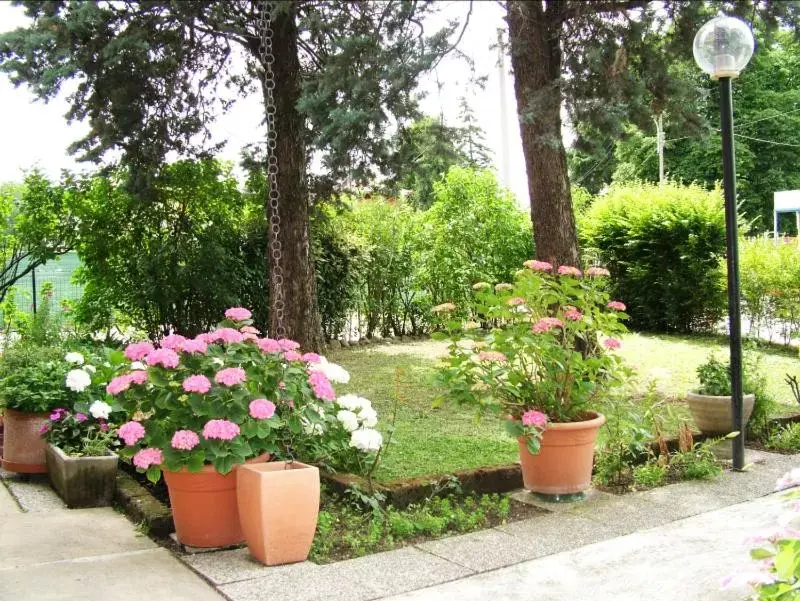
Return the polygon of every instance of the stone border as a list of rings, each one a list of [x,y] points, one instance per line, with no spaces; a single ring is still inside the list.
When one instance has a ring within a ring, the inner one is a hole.
[[[380,338],[361,338],[358,340],[349,340],[339,339],[326,341],[325,346],[326,350],[355,349],[378,345],[401,344],[405,344],[415,342],[420,342],[430,340],[430,334],[423,334],[421,335],[405,335],[396,337]]]
[[[150,535],[159,538],[167,538],[174,530],[174,525],[170,508],[156,498],[130,475],[118,469],[116,479],[116,486],[114,501],[121,506],[126,514],[136,523],[144,523]]]

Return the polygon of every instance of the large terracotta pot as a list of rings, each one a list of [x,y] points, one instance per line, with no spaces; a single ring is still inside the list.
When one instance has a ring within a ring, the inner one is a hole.
[[[705,395],[689,392],[687,396],[687,402],[697,427],[702,433],[710,435],[724,435],[733,431],[732,396],[715,396]],[[754,407],[755,397],[752,393],[743,396],[744,423],[746,424],[751,416]]]
[[[45,454],[46,443],[40,436],[39,431],[42,426],[49,421],[49,412],[36,413],[21,412],[7,407],[4,411],[4,432],[2,466],[9,471],[21,473],[47,473]]]
[[[238,474],[238,501],[240,522],[250,553],[259,561],[270,566],[304,561],[308,556],[315,534],[319,509],[320,491],[319,469],[296,461],[290,463],[281,461],[241,467]]]
[[[518,438],[524,487],[534,492],[550,495],[561,495],[578,493],[590,488],[591,482],[595,442],[600,428],[606,421],[605,417],[599,413],[589,412],[590,419],[584,421],[568,423],[551,423],[543,433],[540,452],[534,456],[528,451],[525,437]]]
[[[237,466],[228,474],[222,475],[210,465],[206,465],[201,472],[191,473],[185,468],[176,472],[165,470],[163,471],[168,490],[177,537],[180,542],[191,547],[205,548],[226,547],[242,543],[244,539],[240,526],[236,498]],[[247,461],[248,464],[263,463],[269,456],[265,454]]]

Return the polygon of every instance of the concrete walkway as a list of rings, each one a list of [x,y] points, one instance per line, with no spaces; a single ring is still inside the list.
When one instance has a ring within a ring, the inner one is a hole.
[[[224,598],[166,550],[158,546],[145,536],[138,535],[133,524],[111,508],[68,510],[50,488],[45,477],[22,478],[0,471],[0,599],[11,601],[143,601],[220,601]]]

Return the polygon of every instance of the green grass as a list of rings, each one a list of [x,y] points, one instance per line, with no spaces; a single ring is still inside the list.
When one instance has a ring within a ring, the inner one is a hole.
[[[394,437],[374,477],[379,480],[430,475],[480,467],[513,463],[517,458],[517,444],[505,434],[501,421],[488,416],[477,423],[472,410],[450,404],[434,410],[432,403],[437,394],[434,385],[436,358],[446,352],[443,344],[429,341],[397,346],[382,346],[330,353],[330,358],[351,371],[351,384],[339,388],[339,392],[352,392],[370,398],[379,413],[380,427],[385,431],[390,421],[395,398],[400,394]],[[713,350],[723,355],[728,351],[725,338],[664,335],[628,334],[623,340],[622,355],[638,374],[633,384],[635,393],[644,394],[650,381],[654,381],[659,394],[667,400],[668,426],[677,427],[682,421],[691,419],[682,399],[686,391],[696,386],[696,369]],[[800,374],[800,362],[796,350],[765,346],[760,350],[763,368],[768,377],[769,389],[779,404],[779,414],[800,409],[793,400],[788,387],[783,381],[786,373]],[[395,382],[399,373],[400,385]]]

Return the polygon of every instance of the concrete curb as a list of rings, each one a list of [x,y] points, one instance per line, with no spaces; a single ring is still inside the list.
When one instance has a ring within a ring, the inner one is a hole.
[[[128,474],[118,470],[116,480],[116,488],[114,498],[115,502],[119,504],[132,521],[139,523],[144,523],[149,533],[153,536],[159,538],[167,538],[174,530],[174,526],[171,511],[166,505],[157,499],[146,489]]]

